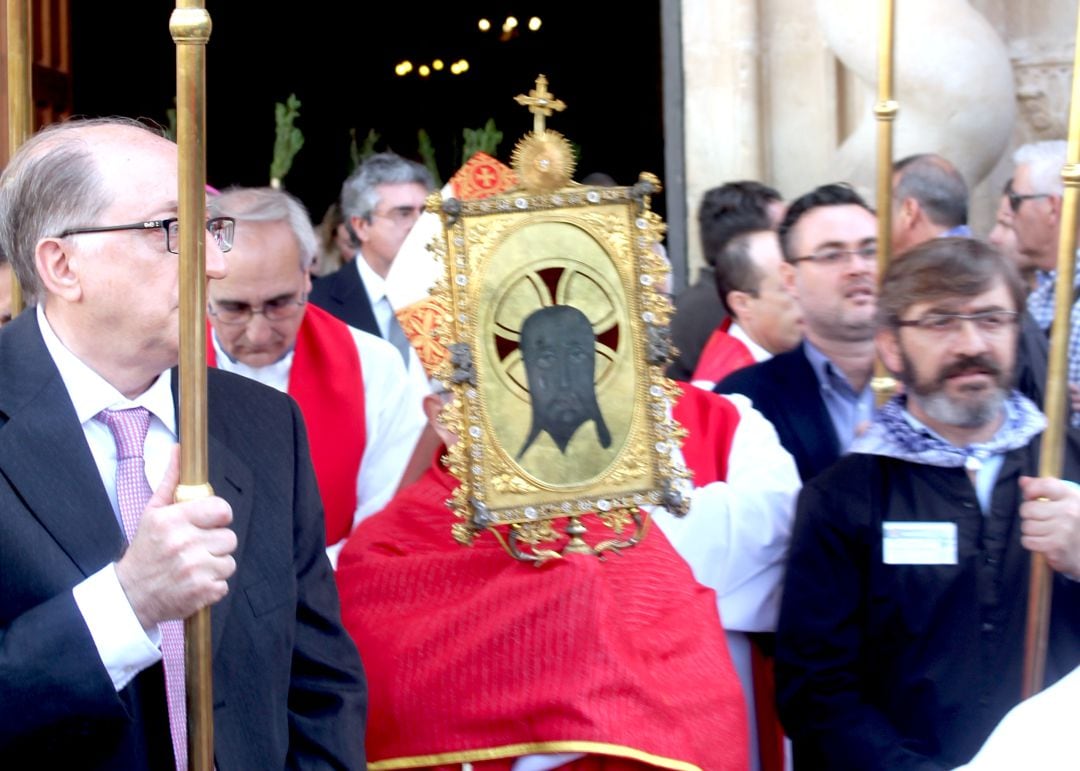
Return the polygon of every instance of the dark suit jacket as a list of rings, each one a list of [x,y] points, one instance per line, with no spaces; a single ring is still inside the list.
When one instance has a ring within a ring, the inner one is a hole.
[[[314,304],[351,326],[379,337],[382,335],[375,318],[369,297],[355,264],[348,262],[335,272],[317,279],[313,284],[309,299]],[[363,259],[358,253],[355,259]]]
[[[1042,409],[1045,394],[1048,360],[1048,340],[1045,332],[1041,329],[1025,309],[1021,314],[1016,359],[1016,388]]]
[[[841,451],[838,437],[820,393],[819,383],[801,344],[793,350],[730,374],[715,387],[715,392],[725,394],[738,393],[749,397],[754,405],[775,427],[781,443],[795,459],[801,478],[805,482],[828,467],[840,457]]]
[[[667,370],[667,376],[673,379],[689,382],[698,363],[702,351],[712,333],[727,315],[717,294],[714,268],[706,266],[701,268],[698,281],[681,292],[674,300],[675,311],[670,323],[671,340],[678,350],[678,354]]]
[[[126,688],[116,692],[73,597],[72,587],[120,556],[125,543],[65,386],[43,343],[33,312],[26,312],[0,332],[0,768],[59,768],[135,770],[172,768],[161,663],[141,672]],[[209,370],[209,470],[213,491],[231,503],[238,542],[237,569],[225,598],[212,609],[215,757],[218,771],[282,768],[362,769],[366,689],[356,649],[343,630],[331,569],[325,554],[321,508],[300,413],[290,398],[244,378]]]

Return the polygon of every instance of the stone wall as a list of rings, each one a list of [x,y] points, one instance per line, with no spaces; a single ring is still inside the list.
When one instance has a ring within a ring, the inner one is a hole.
[[[734,178],[756,178],[775,186],[789,198],[823,183],[847,178],[872,197],[875,162],[872,107],[876,86],[876,2],[865,0],[737,0],[681,0],[687,246],[692,275],[701,258],[694,218],[703,191]],[[973,188],[971,219],[976,232],[985,233],[991,225],[999,191],[1010,174],[1012,149],[1032,139],[1064,138],[1067,121],[1077,3],[1070,0],[898,0],[895,87],[900,110],[894,133],[894,157],[917,152],[939,152],[957,163]]]

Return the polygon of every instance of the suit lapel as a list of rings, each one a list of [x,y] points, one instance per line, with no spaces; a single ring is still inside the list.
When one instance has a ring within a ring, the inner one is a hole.
[[[211,436],[208,441],[210,482],[215,494],[227,500],[232,508],[233,516],[232,528],[237,536],[238,544],[234,556],[238,565],[243,564],[248,540],[248,531],[251,520],[254,479],[252,472],[231,450],[215,437]],[[212,651],[216,651],[221,639],[226,619],[231,608],[232,599],[238,588],[235,583],[231,583],[229,593],[213,607],[211,615],[212,625]]]
[[[335,274],[333,283],[330,288],[330,298],[341,306],[341,311],[338,316],[354,327],[381,337],[381,333],[377,324],[368,294],[355,264],[347,263]],[[363,259],[359,252],[355,259]]]
[[[86,576],[119,557],[124,549],[123,537],[66,388],[43,343],[32,309],[8,326],[0,340],[0,371],[5,373],[0,390],[0,412],[6,420],[0,429],[0,470],[25,503],[29,511]]]
[[[215,495],[225,499],[232,507],[233,519],[231,527],[237,535],[237,548],[233,555],[237,565],[242,564],[247,542],[247,532],[251,517],[254,477],[248,466],[234,454],[220,438],[215,421],[208,431],[207,441],[208,459],[208,481]],[[211,608],[211,621],[212,652],[217,649],[236,588],[235,584],[230,582],[229,591],[224,598]],[[177,426],[181,425],[179,418],[179,377],[175,373],[172,379],[173,395],[177,413]],[[214,414],[213,397],[208,393],[208,413]],[[217,376],[217,370],[207,374]]]

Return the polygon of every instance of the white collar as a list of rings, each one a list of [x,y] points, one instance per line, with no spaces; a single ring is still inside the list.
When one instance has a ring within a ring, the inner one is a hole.
[[[358,251],[353,261],[356,265],[363,285],[368,295],[372,308],[386,296],[385,285],[386,282],[384,278],[375,272],[365,259],[360,251]]]
[[[286,393],[295,348],[291,349],[280,359],[270,364],[260,367],[254,367],[231,357],[220,344],[216,336],[216,332],[211,327],[211,337],[216,355],[217,367],[222,370],[241,375]]]
[[[177,434],[174,404],[172,390],[172,369],[161,372],[149,388],[133,400],[129,399],[68,349],[55,333],[47,319],[43,303],[39,303],[36,309],[36,317],[45,345],[59,372],[81,424],[85,424],[105,409],[121,409],[142,406],[159,419],[175,438]]]
[[[729,335],[743,343],[746,346],[756,362],[761,362],[772,358],[773,355],[766,349],[753,340],[743,328],[737,323],[733,321],[728,330]]]

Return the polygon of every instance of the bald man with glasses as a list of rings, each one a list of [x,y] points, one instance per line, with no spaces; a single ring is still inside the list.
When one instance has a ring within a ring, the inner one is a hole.
[[[11,260],[25,294],[38,303],[0,330],[0,764],[6,768],[69,768],[124,771],[187,770],[185,618],[208,608],[212,627],[214,765],[218,768],[363,768],[366,684],[356,650],[344,631],[324,539],[320,502],[300,412],[290,398],[255,383],[217,370],[205,373],[209,497],[174,502],[179,466],[176,365],[179,357],[178,161],[176,145],[132,120],[110,119],[52,124],[21,145],[0,177],[0,252]],[[205,279],[224,278],[234,225],[222,214],[206,220]]]

